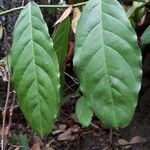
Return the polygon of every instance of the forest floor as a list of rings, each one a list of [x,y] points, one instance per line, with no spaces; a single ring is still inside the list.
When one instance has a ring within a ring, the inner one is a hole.
[[[112,131],[104,127],[96,117],[93,117],[90,127],[84,128],[79,124],[76,118],[74,113],[74,109],[75,103],[77,99],[75,94],[70,95],[71,92],[74,93],[76,88],[75,84],[69,76],[66,76],[66,81],[67,83],[64,89],[66,96],[67,101],[63,105],[59,117],[53,130],[46,138],[42,139],[32,131],[25,120],[20,110],[17,102],[14,96],[12,87],[10,87],[10,96],[8,101],[8,105],[6,111],[5,123],[5,127],[9,126],[9,130],[5,129],[6,131],[2,132],[3,117],[3,113],[5,105],[7,94],[8,96],[7,89],[8,82],[3,80],[4,76],[2,72],[3,63],[1,63],[5,56],[10,52],[12,40],[12,35],[15,23],[19,12],[15,12],[0,17],[0,22],[5,30],[4,36],[0,40],[0,59],[1,57],[0,72],[1,79],[0,86],[0,96],[1,100],[0,111],[0,138],[2,138],[2,133],[4,133],[4,137],[7,144],[6,149],[11,150],[17,150],[19,149],[26,150],[30,149],[35,150],[41,150],[39,149],[48,150],[114,150],[150,150],[150,94],[149,90],[142,91],[142,95],[139,99],[139,103],[134,117],[130,125],[126,128]],[[8,9],[22,5],[22,0],[4,0],[3,5],[4,9]],[[66,69],[67,74],[70,74],[70,76],[73,76],[71,67],[71,59],[67,65],[69,69]],[[149,58],[148,53],[145,59]],[[13,107],[13,112],[11,113],[10,111]]]

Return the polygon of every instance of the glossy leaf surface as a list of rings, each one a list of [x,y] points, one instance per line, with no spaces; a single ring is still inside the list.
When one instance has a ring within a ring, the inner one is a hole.
[[[48,134],[52,129],[58,113],[59,109],[60,98],[59,89],[60,85],[59,80],[59,67],[56,54],[53,49],[53,45],[52,41],[49,36],[47,26],[43,19],[43,17],[37,4],[33,2],[29,2],[26,6],[21,12],[15,26],[13,40],[11,64],[13,73],[12,78],[16,92],[20,107],[26,119],[32,128],[42,137]]]
[[[76,74],[79,80],[80,85],[80,89],[84,98],[86,102],[89,107],[100,120],[107,126],[111,128],[117,128],[126,126],[131,120],[133,116],[137,102],[138,93],[140,88],[141,76],[141,56],[140,51],[137,45],[137,38],[123,9],[117,0],[89,0],[83,11],[77,27],[75,50],[75,55],[73,60]]]

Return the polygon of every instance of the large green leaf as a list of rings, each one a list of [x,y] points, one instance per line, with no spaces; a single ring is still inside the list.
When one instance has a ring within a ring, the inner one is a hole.
[[[68,43],[69,36],[70,26],[70,18],[68,17],[60,23],[56,28],[53,34],[54,49],[57,55],[58,60],[59,64],[60,73],[61,89],[60,87],[61,96],[61,100],[63,96],[63,89],[65,80],[64,79],[64,75],[65,63],[65,59],[67,55]]]
[[[16,23],[14,33],[13,40],[11,64],[13,73],[12,78],[16,92],[20,107],[26,119],[30,125],[39,135],[43,136],[48,134],[52,129],[59,110],[60,96],[59,89],[60,85],[59,76],[59,67],[56,54],[53,49],[53,45],[52,41],[49,36],[47,26],[43,19],[43,17],[37,4],[33,2],[29,2],[25,8],[22,11]]]
[[[141,37],[141,41],[142,45],[150,44],[150,26],[148,26],[148,27],[144,32]]]
[[[138,93],[140,88],[141,76],[141,56],[140,51],[137,45],[137,38],[123,9],[117,0],[89,0],[83,11],[77,27],[77,31],[76,38],[74,62],[75,72],[79,80],[80,85],[80,89],[84,98],[86,102],[89,107],[102,122],[108,127],[117,128],[126,126],[131,120],[133,116],[137,102]]]

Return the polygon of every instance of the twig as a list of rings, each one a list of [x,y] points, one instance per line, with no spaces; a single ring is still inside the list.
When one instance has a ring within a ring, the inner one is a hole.
[[[96,129],[100,129],[99,126],[98,126],[95,124],[91,122],[91,127],[95,128]]]
[[[25,0],[22,0],[22,6],[24,6]]]
[[[65,72],[63,73],[66,75],[70,78],[78,85],[78,81],[77,83],[78,80],[67,73]]]
[[[13,109],[14,110],[20,107],[19,106],[18,104],[14,106]],[[11,108],[12,107],[7,107],[7,110]],[[1,111],[4,109],[0,108],[0,112]]]
[[[1,150],[5,150],[5,146],[4,137],[5,132],[4,134],[5,128],[5,123],[6,115],[8,104],[9,97],[10,93],[10,72],[8,72],[8,79],[7,90],[7,94],[4,108],[3,115],[3,119],[2,132],[1,146]]]
[[[68,87],[67,91],[69,88],[73,93],[74,91],[70,86],[70,85],[66,83],[67,87],[68,85],[67,89]],[[65,91],[66,91],[66,90],[65,89]]]
[[[109,142],[112,146],[113,138],[113,131],[114,130],[110,129]]]
[[[71,6],[72,5],[39,5],[40,8],[67,8]],[[24,8],[24,6],[19,6],[21,7],[13,8],[2,12],[1,11],[0,16],[2,15],[5,15],[12,12],[20,10]],[[81,3],[73,4],[72,7],[77,7],[85,5],[87,2],[83,2]]]
[[[13,94],[13,99],[10,110],[9,118],[9,122],[7,127],[7,131],[9,134],[10,127],[12,122],[12,118],[14,107],[15,101],[16,99],[15,94],[15,90]]]
[[[150,143],[150,141],[146,141],[142,142],[133,143],[123,144],[114,144],[113,147],[120,147],[131,146],[145,144]]]
[[[77,84],[75,84],[75,83],[69,86],[68,84],[68,87],[64,89],[64,93],[65,92],[69,89],[70,89]]]
[[[31,150],[29,147],[16,145],[11,144],[7,144],[10,146],[14,148],[23,148],[27,150]],[[0,144],[1,144],[1,143],[0,142]]]

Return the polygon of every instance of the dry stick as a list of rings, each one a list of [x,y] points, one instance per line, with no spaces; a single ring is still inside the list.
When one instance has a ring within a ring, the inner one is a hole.
[[[25,0],[22,0],[22,6],[24,6]]]
[[[12,118],[14,107],[15,102],[16,98],[15,95],[15,91],[13,92],[14,96],[13,94],[13,99],[10,110],[9,118],[9,122],[7,127],[7,131],[9,134],[10,127],[12,122]]]
[[[19,106],[18,104],[14,106],[13,109],[14,110],[20,107]],[[7,110],[11,108],[10,106],[6,108],[8,109]],[[0,112],[1,111],[4,109],[0,108]]]
[[[150,143],[150,141],[146,141],[142,142],[133,143],[123,144],[115,144],[113,145],[114,149],[116,147],[121,147],[130,146],[134,146],[139,145],[146,144]]]
[[[79,3],[70,5],[39,5],[40,8],[67,8],[71,6],[73,7],[77,7],[85,5],[87,2],[81,2],[83,3]],[[0,17],[2,15],[4,15],[15,11],[20,10],[24,8],[24,6],[22,6],[20,7],[14,8],[4,11],[0,13]]]
[[[2,132],[1,146],[1,150],[5,150],[5,146],[4,137],[5,123],[6,114],[7,110],[9,97],[10,93],[10,72],[8,72],[8,79],[7,90],[7,94],[4,108],[3,113],[3,119]]]
[[[102,130],[98,127],[100,126],[95,125],[97,124],[91,123],[91,127],[96,128],[94,129],[99,129]]]
[[[69,89],[70,89],[77,84],[75,83],[69,86],[64,89],[64,92],[68,90]]]
[[[78,81],[77,83],[78,80],[72,76],[70,75],[66,72],[63,73],[68,76],[68,77],[72,79],[73,82],[74,80],[74,84],[75,82],[78,86]]]
[[[112,146],[113,138],[113,131],[114,130],[110,129],[109,141]]]
[[[13,110],[14,110],[15,98],[15,92],[12,92],[14,93],[13,98],[13,99],[9,112],[10,110],[9,118],[9,122],[7,128],[7,133],[9,133],[10,128],[12,120]],[[5,139],[5,143],[3,144],[5,144],[4,149],[5,149],[7,141],[7,139]]]
[[[17,148],[17,149],[18,150],[18,148],[19,148],[23,148],[27,150],[31,150],[29,147],[16,145],[11,144],[7,144],[10,146],[14,148]],[[0,144],[1,144],[1,143],[0,142]]]
[[[73,93],[74,91],[70,86],[70,85],[66,83],[66,84],[68,87],[66,88],[70,89]]]

